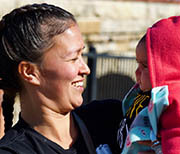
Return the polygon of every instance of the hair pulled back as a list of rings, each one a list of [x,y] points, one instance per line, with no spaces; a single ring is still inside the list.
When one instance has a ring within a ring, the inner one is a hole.
[[[6,92],[10,93],[13,98],[15,97],[15,93],[21,91],[21,85],[18,79],[18,74],[17,72],[18,68],[18,64],[22,61],[28,61],[34,63],[40,62],[42,56],[45,51],[50,48],[53,43],[52,38],[57,35],[62,33],[76,23],[76,21],[73,15],[65,10],[56,6],[44,3],[42,4],[36,4],[28,5],[15,9],[11,12],[3,17],[0,23],[0,89],[5,90],[5,95],[7,95]],[[11,112],[12,114],[12,109],[9,105],[13,106],[14,102],[9,104],[4,99],[3,106],[3,111],[6,121],[6,113]],[[6,110],[9,108],[11,111]]]

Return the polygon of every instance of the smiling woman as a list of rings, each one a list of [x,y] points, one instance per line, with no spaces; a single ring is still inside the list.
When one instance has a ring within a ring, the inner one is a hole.
[[[22,127],[22,130],[26,124],[32,128],[34,132],[39,133],[48,139],[57,143],[63,148],[66,149],[70,148],[74,141],[77,137],[78,133],[77,129],[70,113],[74,109],[82,104],[83,100],[82,98],[83,86],[77,86],[77,82],[83,82],[84,76],[89,74],[89,69],[82,59],[82,55],[84,44],[80,32],[73,15],[60,8],[51,5],[43,4],[39,5],[36,4],[32,5],[28,5],[15,10],[3,17],[1,24],[2,28],[0,32],[2,42],[0,43],[1,51],[0,56],[1,62],[1,66],[9,65],[1,73],[1,87],[7,90],[15,93],[18,92],[20,96],[21,108],[21,113],[20,120],[16,127]],[[74,131],[69,132],[69,128]],[[11,76],[7,74],[11,72]],[[15,143],[19,142],[15,139]],[[17,149],[10,149],[13,150],[17,151]],[[8,35],[13,33],[15,35]]]
[[[121,116],[120,107],[121,109],[121,103],[115,100],[111,101],[98,102],[92,103],[88,106],[79,108],[83,102],[82,94],[84,90],[83,83],[85,76],[91,72],[82,57],[84,47],[84,43],[78,26],[72,14],[59,7],[47,4],[31,4],[15,9],[11,12],[3,17],[0,23],[0,66],[4,70],[0,69],[0,86],[6,93],[14,96],[18,93],[20,98],[21,110],[19,120],[15,126],[9,130],[9,126],[5,125],[6,132],[4,137],[0,140],[0,153],[7,154],[71,154],[96,154],[96,148],[102,144],[109,143],[113,150],[115,151],[117,126],[119,122],[119,118],[112,118]],[[92,141],[86,139],[89,130],[92,137]],[[99,113],[101,105],[98,108],[98,104],[104,104]],[[108,111],[110,106],[106,104],[111,104],[111,112]],[[9,108],[11,104],[5,104]],[[105,114],[109,112],[111,115]]]

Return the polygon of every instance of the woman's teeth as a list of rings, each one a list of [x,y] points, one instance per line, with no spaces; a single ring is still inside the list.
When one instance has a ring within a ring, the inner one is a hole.
[[[83,86],[83,82],[77,82],[72,84],[75,85],[73,86],[78,87]]]

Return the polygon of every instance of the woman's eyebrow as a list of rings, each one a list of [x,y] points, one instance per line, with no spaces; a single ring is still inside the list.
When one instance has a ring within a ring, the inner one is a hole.
[[[69,51],[65,57],[67,57],[73,55],[78,55],[81,51],[85,49],[85,46],[82,47],[84,48],[80,48],[76,50],[71,49],[73,50]]]

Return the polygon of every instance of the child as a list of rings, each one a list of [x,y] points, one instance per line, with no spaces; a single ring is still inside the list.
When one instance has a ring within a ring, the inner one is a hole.
[[[147,65],[147,54],[145,46],[145,37],[146,35],[145,34],[139,42],[136,49],[136,58],[138,65],[138,67],[136,71],[136,76],[137,84],[130,90],[126,96],[123,101],[123,108],[124,118],[121,122],[119,127],[118,136],[118,141],[121,149],[123,149],[125,142],[124,144],[127,134],[128,136],[129,129],[132,130],[131,128],[133,128],[131,126],[134,120],[140,111],[147,107],[149,103],[151,96],[151,85],[149,77],[149,73]],[[145,121],[146,123],[148,119],[143,116],[139,121],[138,124],[141,125],[139,122]],[[130,152],[128,153],[136,153],[139,151],[137,147]],[[140,150],[149,150],[149,147],[144,147],[144,148]],[[123,152],[126,153],[127,149],[124,149]],[[125,144],[129,144],[128,142]]]
[[[140,151],[155,150],[156,153],[171,154],[175,154],[180,153],[180,93],[179,95],[180,89],[180,16],[176,16],[160,20],[147,30],[146,34],[139,42],[136,49],[136,58],[139,65],[136,73],[137,84],[132,88],[123,101],[123,106],[124,120],[121,122],[118,133],[118,141],[123,153],[137,153]],[[151,143],[145,142],[145,144],[139,144],[141,141],[149,141],[150,139]]]

